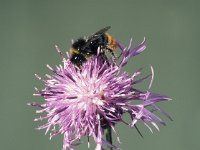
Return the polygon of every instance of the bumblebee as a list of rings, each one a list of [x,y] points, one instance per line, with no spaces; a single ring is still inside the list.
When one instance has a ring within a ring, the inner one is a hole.
[[[73,43],[71,48],[70,51],[71,56],[70,61],[75,65],[79,67],[85,62],[86,62],[88,58],[92,56],[97,55],[98,51],[98,49],[99,47],[101,51],[100,54],[106,61],[107,58],[105,54],[105,50],[108,50],[114,57],[114,52],[117,47],[117,43],[115,39],[109,34],[105,31],[107,31],[112,27],[108,26],[104,28],[103,28],[87,38],[80,38],[78,39]]]

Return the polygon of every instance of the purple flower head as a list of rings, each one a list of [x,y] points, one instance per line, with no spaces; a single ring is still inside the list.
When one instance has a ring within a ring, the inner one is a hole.
[[[110,59],[107,61],[103,61],[101,56],[99,55],[91,57],[88,61],[84,63],[80,70],[78,69],[71,63],[69,58],[63,58],[63,65],[60,65],[54,69],[49,66],[47,67],[53,72],[52,75],[46,75],[45,80],[36,75],[39,79],[43,81],[45,85],[44,89],[40,90],[36,88],[36,92],[35,96],[39,96],[43,97],[45,101],[43,104],[33,103],[28,104],[34,106],[41,108],[35,112],[46,114],[35,119],[35,121],[42,120],[46,120],[47,123],[38,127],[38,129],[46,129],[46,134],[49,130],[51,138],[59,134],[64,134],[63,145],[63,150],[69,149],[72,150],[74,146],[78,145],[83,136],[88,136],[88,146],[92,136],[96,144],[96,150],[103,150],[103,146],[107,145],[115,149],[119,149],[104,139],[104,131],[107,126],[110,126],[116,135],[119,142],[118,134],[115,129],[115,124],[122,122],[131,127],[135,128],[136,123],[140,121],[152,131],[149,125],[150,123],[157,129],[159,129],[157,123],[165,125],[162,119],[155,115],[153,111],[159,111],[170,119],[170,116],[158,107],[155,103],[162,101],[170,100],[169,97],[154,93],[150,93],[149,89],[153,80],[153,68],[151,67],[152,72],[151,75],[144,77],[140,77],[142,69],[140,69],[130,76],[128,73],[121,71],[122,67],[126,65],[128,60],[140,53],[146,48],[145,39],[139,46],[132,48],[131,44],[127,47],[126,47],[118,41],[118,46],[121,51],[120,59],[116,60]],[[149,77],[151,77],[150,86],[145,92],[136,88],[136,84],[140,83]],[[123,120],[123,113],[127,113],[130,115],[131,121],[128,123]],[[137,103],[133,104],[135,100]]]

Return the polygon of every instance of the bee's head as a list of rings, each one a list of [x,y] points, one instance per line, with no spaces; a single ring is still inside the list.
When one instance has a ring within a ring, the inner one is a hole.
[[[87,59],[81,54],[73,54],[70,59],[71,62],[78,67],[82,66],[83,63],[87,61]]]

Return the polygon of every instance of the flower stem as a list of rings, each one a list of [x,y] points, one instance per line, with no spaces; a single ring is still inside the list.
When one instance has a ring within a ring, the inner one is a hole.
[[[112,143],[112,131],[110,126],[109,125],[106,129],[106,139],[111,145]],[[112,150],[112,147],[108,146],[108,150]]]

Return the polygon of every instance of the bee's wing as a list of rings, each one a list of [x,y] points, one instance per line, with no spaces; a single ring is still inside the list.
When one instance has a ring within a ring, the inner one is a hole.
[[[111,26],[108,26],[98,31],[89,37],[88,36],[88,41],[97,39],[100,35],[104,34],[105,32],[111,28]]]
[[[89,37],[88,38],[87,42],[83,48],[84,49],[93,41],[95,41],[97,39],[108,30],[112,27],[110,26],[108,26],[98,31]]]

